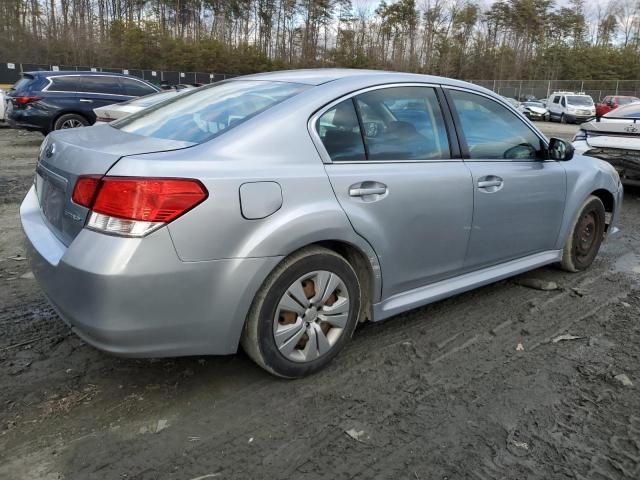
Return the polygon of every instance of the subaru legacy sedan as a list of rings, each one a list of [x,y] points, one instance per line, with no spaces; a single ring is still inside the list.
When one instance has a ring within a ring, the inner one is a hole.
[[[571,144],[557,139],[548,140],[503,98],[472,84],[438,77],[388,72],[325,69],[278,72],[242,77],[197,89],[112,123],[81,129],[52,132],[41,146],[34,183],[20,208],[34,275],[62,319],[89,344],[113,354],[142,357],[234,354],[240,345],[262,367],[280,377],[300,377],[326,366],[349,341],[359,321],[380,321],[407,310],[544,265],[557,264],[572,273],[590,267],[622,204],[622,187],[614,167],[595,158],[575,155]]]

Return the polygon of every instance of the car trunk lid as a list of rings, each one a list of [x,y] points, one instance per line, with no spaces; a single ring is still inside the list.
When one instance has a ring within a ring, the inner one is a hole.
[[[194,144],[187,142],[144,137],[123,132],[108,125],[97,125],[93,127],[54,132],[46,139],[41,148],[36,169],[35,187],[42,213],[52,231],[65,245],[69,245],[84,226],[89,210],[73,202],[71,198],[76,181],[80,175],[104,175],[120,158],[130,155],[175,150],[188,147]]]

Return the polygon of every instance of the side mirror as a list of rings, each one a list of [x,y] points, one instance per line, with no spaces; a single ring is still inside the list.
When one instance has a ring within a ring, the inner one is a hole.
[[[572,144],[564,140],[556,138],[551,138],[549,143],[548,150],[548,155],[550,159],[558,161],[567,161],[572,159],[574,155],[575,150]]]

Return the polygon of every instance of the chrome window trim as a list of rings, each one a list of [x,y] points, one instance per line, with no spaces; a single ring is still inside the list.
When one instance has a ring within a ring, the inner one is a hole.
[[[336,105],[343,101],[364,93],[371,91],[389,88],[406,87],[423,87],[437,89],[443,85],[432,83],[410,82],[395,82],[367,87],[351,92],[335,99],[322,107],[312,114],[307,123],[307,128],[313,142],[324,164],[361,164],[366,163],[370,164],[405,163],[438,163],[463,162],[460,158],[436,159],[394,160],[372,160],[366,159],[362,160],[332,161],[315,127],[321,116]],[[442,113],[443,117],[443,126],[447,132],[446,124],[444,120],[444,113]],[[441,109],[447,107],[440,105]],[[449,142],[449,149],[451,152],[451,146]]]
[[[84,75],[82,74],[71,74],[67,75],[53,75],[45,77],[48,83],[42,90],[43,92],[60,93],[66,93],[88,95],[107,95],[130,98],[138,98],[131,95],[118,94],[103,92],[69,91],[64,91],[50,90],[49,88],[53,83],[53,78],[76,77],[104,77],[120,79],[121,78],[126,78],[141,83],[146,86],[151,86],[142,80],[130,77],[123,77],[119,75],[99,74]],[[162,91],[160,90],[155,90],[154,94]]]

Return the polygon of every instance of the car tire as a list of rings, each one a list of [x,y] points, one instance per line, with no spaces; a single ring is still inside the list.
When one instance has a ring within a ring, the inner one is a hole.
[[[564,114],[562,114],[560,118],[560,123],[563,124],[567,124],[567,120]]]
[[[356,272],[346,259],[331,250],[316,245],[302,249],[283,260],[269,275],[256,295],[249,312],[241,340],[241,344],[246,353],[260,366],[274,375],[289,379],[302,377],[314,373],[323,368],[338,354],[351,337],[358,322],[361,302],[361,287]],[[286,310],[291,304],[299,311]],[[324,292],[316,291],[316,285],[320,285]]]
[[[604,206],[601,200],[595,196],[589,196],[582,206],[578,214],[574,220],[563,250],[561,266],[565,271],[576,272],[587,269],[593,262],[599,250],[604,237],[606,219]]]
[[[58,117],[54,123],[54,130],[83,127],[90,124],[88,120],[84,116],[77,114],[64,114]]]

